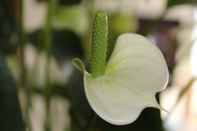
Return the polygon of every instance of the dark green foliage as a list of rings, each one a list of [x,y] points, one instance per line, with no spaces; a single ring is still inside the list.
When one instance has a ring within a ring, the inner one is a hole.
[[[17,44],[18,41],[17,36],[17,28],[16,23],[14,19],[14,17],[11,13],[10,7],[11,9],[11,3],[7,3],[9,2],[5,0],[1,0],[0,3],[0,43],[1,41],[0,47],[0,51],[4,53],[10,53],[15,52],[15,51]]]
[[[24,124],[22,120],[21,112],[19,103],[17,95],[16,85],[8,69],[5,61],[3,57],[1,55],[0,58],[0,84],[1,82],[0,91],[0,130],[3,131],[24,131]]]
[[[11,5],[13,3],[9,3],[10,1],[5,0],[1,0],[0,3],[0,53],[0,103],[0,130],[3,131],[24,131],[24,124],[22,120],[22,116],[20,108],[19,101],[17,95],[16,84],[13,78],[12,77],[10,72],[5,61],[5,59],[3,55],[2,54],[6,55],[8,53],[15,52],[16,47],[17,37],[16,33],[17,31],[16,24],[14,20],[14,16],[12,16],[10,11]]]
[[[103,131],[110,131],[108,130],[117,131],[163,131],[162,124],[160,116],[160,114],[159,110],[151,108],[148,108],[144,110],[140,116],[134,123],[124,126],[114,126],[109,124],[105,122],[99,118],[97,120],[95,123],[96,123],[96,127],[93,127]]]
[[[76,69],[73,74],[70,80],[70,90],[69,92],[71,96],[71,106],[70,110],[71,120],[71,127],[72,127],[71,131],[86,131],[86,129],[89,125],[89,122],[93,116],[94,115],[92,110],[88,103],[88,102],[85,95],[83,84],[83,76],[81,72]]]
[[[83,57],[82,41],[80,37],[75,33],[69,30],[53,30],[52,34],[53,36],[53,42],[51,51],[52,55],[54,55],[57,59],[62,60],[70,59],[76,57]],[[30,34],[29,35],[29,39],[34,46],[41,51],[43,51],[45,50],[43,44],[42,36],[42,31],[39,30],[34,32]]]
[[[58,0],[59,4],[62,5],[68,5],[66,6],[78,4],[83,0]]]
[[[196,5],[197,1],[195,0],[168,0],[168,6],[172,6],[180,4],[192,4],[190,3],[194,4],[195,3]]]
[[[81,39],[78,35],[71,31],[67,30],[55,30],[53,34],[53,44],[54,42],[52,49],[52,53],[59,58],[62,57],[63,57],[63,59],[76,57],[80,57],[80,59],[83,55],[83,53]]]

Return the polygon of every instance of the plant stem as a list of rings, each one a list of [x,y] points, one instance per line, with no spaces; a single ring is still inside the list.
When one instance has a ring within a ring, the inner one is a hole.
[[[91,72],[93,77],[97,77],[103,75],[105,72],[106,61],[107,53],[108,34],[108,18],[106,13],[104,12],[98,12],[96,15],[95,20],[93,26],[92,44],[91,57]]]
[[[29,86],[28,88],[27,73],[25,65],[25,56],[24,52],[25,54],[24,48],[26,44],[27,39],[26,36],[24,29],[24,0],[20,0],[20,4],[19,11],[20,9],[19,20],[20,27],[19,34],[20,41],[19,52],[20,69],[20,86],[25,92],[26,101],[25,106],[25,110],[24,108],[25,115],[26,127],[28,131],[31,131],[31,124],[29,112],[29,108],[31,104],[31,92]]]
[[[54,7],[55,3],[54,4],[55,0],[49,0],[48,3],[48,11],[47,13],[45,26],[44,31],[44,40],[46,55],[46,60],[47,58],[45,65],[45,75],[46,81],[45,85],[46,87],[45,96],[46,108],[46,112],[45,129],[46,131],[50,131],[51,130],[50,121],[51,121],[50,108],[51,91],[50,84],[50,57],[52,42],[52,20]]]

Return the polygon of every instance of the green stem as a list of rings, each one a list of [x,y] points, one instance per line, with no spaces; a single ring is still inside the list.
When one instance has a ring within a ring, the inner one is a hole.
[[[23,11],[24,5],[24,0],[21,0],[20,3],[19,11],[20,13],[19,17],[20,29],[19,35],[20,39],[19,53],[20,69],[20,85],[19,85],[25,92],[26,101],[24,110],[25,114],[26,127],[28,131],[31,131],[31,123],[30,119],[29,108],[31,104],[31,90],[28,85],[27,77],[27,73],[25,65],[25,56],[24,52],[25,53],[24,49],[26,44],[27,39],[24,29],[24,9]]]
[[[24,59],[25,61],[24,49],[26,42],[25,37],[24,26],[23,17],[24,19],[23,6],[24,1],[22,0],[20,2],[20,9],[19,22],[20,26],[19,35],[19,39],[20,43],[19,48],[19,53],[20,69],[20,84],[22,85],[20,85],[22,89],[25,89],[26,81],[26,74],[25,63]]]
[[[92,44],[91,63],[91,72],[93,77],[97,77],[103,75],[105,72],[106,62],[107,52],[108,34],[108,18],[106,13],[104,12],[98,12],[96,15],[95,20],[93,26]]]
[[[46,108],[46,112],[45,129],[46,131],[50,131],[51,130],[50,123],[51,119],[50,110],[51,90],[50,85],[51,87],[50,82],[50,57],[52,42],[52,20],[54,8],[55,2],[55,0],[49,0],[48,3],[48,11],[47,13],[45,26],[44,31],[44,40],[46,55],[46,60],[47,58],[45,65],[45,73],[46,71],[45,75],[46,81],[45,85],[46,87],[45,96]]]

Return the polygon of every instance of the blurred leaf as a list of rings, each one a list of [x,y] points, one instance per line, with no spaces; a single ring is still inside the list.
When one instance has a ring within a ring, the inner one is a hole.
[[[70,30],[62,29],[59,30],[55,29],[53,31],[53,43],[52,47],[51,52],[56,58],[62,60],[71,59],[75,57],[77,57],[81,58],[83,55],[82,43],[81,37],[80,37],[74,32]],[[42,42],[42,31],[39,30],[30,34],[29,35],[29,40],[35,45],[38,50],[44,51],[44,48]]]
[[[59,5],[70,6],[78,4],[83,0],[57,0]],[[39,2],[44,2],[49,0],[36,0]]]
[[[111,29],[111,31],[117,34],[119,34],[129,32],[134,32],[136,31],[138,27],[138,23],[137,18],[133,15],[129,14],[125,14],[121,13],[123,14],[112,14],[110,17],[110,25],[109,25]]]
[[[11,15],[10,10],[9,11],[10,6],[7,1],[3,0],[1,1],[0,2],[0,40],[1,42],[0,47],[0,51],[4,53],[11,53],[15,51],[17,42],[18,42],[17,36],[16,32],[17,34],[17,27],[16,23],[14,19],[14,16]]]
[[[133,123],[125,126],[116,126],[109,124],[105,122],[101,119],[98,116],[95,122],[93,123],[92,127],[95,131],[96,128],[98,131],[164,131],[163,124],[162,126],[162,121],[160,115],[160,111],[156,109],[150,108],[146,108],[148,109],[143,110],[141,114],[137,120]]]
[[[79,4],[82,0],[58,0],[59,4],[62,5],[67,5],[67,6]]]
[[[87,13],[85,8],[81,6],[75,6],[67,7],[61,6],[57,8],[54,18],[54,27],[57,29],[69,29],[74,31],[79,34],[83,34],[88,29],[89,25],[89,21]]]
[[[115,43],[118,36],[123,33],[132,32],[136,32],[138,28],[138,20],[134,15],[130,14],[118,13],[114,13],[109,16],[109,36],[108,53],[107,51],[108,59],[113,50],[114,46]]]
[[[0,58],[0,84],[1,82],[0,91],[0,130],[3,131],[24,131],[24,124],[22,120],[22,116],[20,108],[19,101],[17,95],[16,85],[8,69],[4,59],[1,55]]]
[[[56,57],[61,58],[61,57],[65,59],[70,59],[75,57],[79,57],[79,58],[83,57],[82,40],[82,38],[74,32],[70,30],[62,29],[60,30],[54,30],[53,33],[53,39],[52,52]]]
[[[180,4],[192,4],[197,3],[197,1],[195,0],[168,0],[168,7],[171,6],[177,5]]]

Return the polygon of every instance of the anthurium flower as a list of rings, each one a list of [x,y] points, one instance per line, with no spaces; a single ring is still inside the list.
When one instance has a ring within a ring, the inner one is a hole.
[[[115,45],[115,47],[105,67],[104,73],[96,77],[93,74],[86,71],[84,66],[78,61],[78,68],[84,69],[84,86],[87,99],[90,105],[95,112],[103,119],[112,124],[119,125],[123,125],[131,123],[135,121],[138,117],[144,108],[149,107],[153,107],[160,108],[156,100],[155,95],[158,92],[162,91],[166,87],[168,80],[169,75],[166,63],[162,54],[158,48],[150,41],[144,37],[140,35],[132,33],[127,33],[119,36]]]

